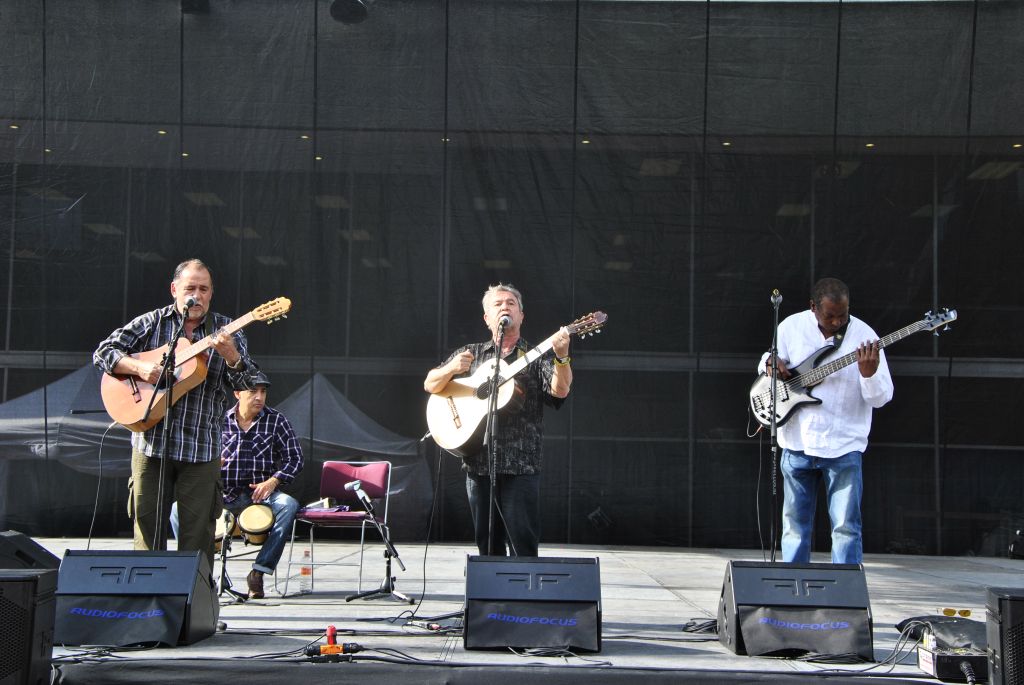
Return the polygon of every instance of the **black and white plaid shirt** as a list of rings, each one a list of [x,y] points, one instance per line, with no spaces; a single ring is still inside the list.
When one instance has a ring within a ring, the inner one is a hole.
[[[549,352],[528,366],[515,378],[525,392],[523,408],[517,413],[499,412],[495,448],[497,473],[516,475],[535,474],[541,472],[543,433],[543,413],[545,404],[558,409],[564,400],[550,395],[551,382],[553,371],[553,353]],[[470,376],[483,364],[493,359],[497,353],[494,341],[464,345],[453,352],[440,366],[446,364],[463,351],[468,349],[474,356],[470,371],[458,377]],[[463,470],[478,475],[489,474],[488,456],[485,449],[479,453],[463,458]],[[504,361],[511,363],[530,349],[524,339],[519,339],[515,348]]]
[[[281,413],[271,407],[264,407],[247,430],[242,430],[237,421],[237,404],[226,415],[224,421],[221,476],[225,503],[231,503],[242,494],[251,492],[250,486],[275,476],[283,485],[292,482],[303,466],[303,457],[300,443],[289,420]]]
[[[220,455],[220,441],[225,413],[234,401],[233,389],[253,389],[249,376],[256,368],[249,357],[244,334],[240,330],[232,336],[242,359],[239,370],[230,370],[223,358],[213,350],[206,352],[208,372],[205,380],[183,396],[173,406],[173,419],[168,437],[168,453],[172,459],[185,462],[208,462]],[[98,347],[93,356],[93,364],[109,374],[124,356],[159,348],[169,342],[182,317],[173,304],[138,316],[126,325],[113,331]],[[159,456],[164,428],[162,421],[148,431],[132,433],[132,447],[150,456]],[[231,322],[228,317],[210,311],[194,332],[190,342],[197,342]]]

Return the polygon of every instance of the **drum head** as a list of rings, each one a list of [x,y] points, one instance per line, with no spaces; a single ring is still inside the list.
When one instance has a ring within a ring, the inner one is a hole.
[[[268,505],[260,504],[254,504],[245,508],[238,517],[238,524],[243,532],[252,535],[258,535],[266,532],[272,527],[274,518],[272,510]]]

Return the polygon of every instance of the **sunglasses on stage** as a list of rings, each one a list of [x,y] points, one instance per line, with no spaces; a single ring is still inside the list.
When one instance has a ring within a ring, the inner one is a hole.
[[[968,617],[972,614],[970,609],[940,608],[939,611],[943,616],[953,617],[952,616]]]

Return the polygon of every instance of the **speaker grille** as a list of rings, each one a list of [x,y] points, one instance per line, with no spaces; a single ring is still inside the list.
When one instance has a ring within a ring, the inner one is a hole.
[[[1005,651],[1003,655],[1003,665],[1007,683],[1024,683],[1024,623],[1006,629]]]
[[[27,653],[30,637],[27,628],[30,624],[29,617],[29,612],[23,602],[19,605],[8,596],[8,588],[10,584],[0,585],[0,646],[0,681],[4,681],[23,670]]]

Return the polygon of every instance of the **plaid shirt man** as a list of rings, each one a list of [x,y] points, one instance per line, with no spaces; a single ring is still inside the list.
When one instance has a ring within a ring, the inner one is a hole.
[[[226,414],[223,427],[222,463],[221,472],[225,504],[229,506],[242,495],[250,493],[249,485],[276,477],[282,485],[291,483],[303,467],[303,457],[300,443],[290,422],[283,414],[270,407],[264,407],[247,430],[242,430],[237,421],[237,405]]]
[[[173,406],[173,420],[168,438],[168,453],[171,459],[191,463],[208,462],[219,455],[223,416],[233,400],[232,389],[252,389],[249,374],[256,368],[249,357],[244,333],[236,332],[233,337],[241,357],[240,370],[231,370],[221,355],[207,352],[208,373],[205,381],[181,397]],[[93,356],[94,365],[111,374],[118,361],[124,356],[158,348],[167,344],[180,324],[181,315],[173,304],[138,316],[123,327],[117,329],[99,345]],[[132,447],[150,457],[159,455],[165,425],[162,421],[148,431],[132,433]],[[228,317],[210,311],[201,325],[196,327],[190,342],[198,342],[231,322]]]

